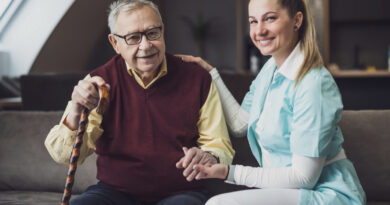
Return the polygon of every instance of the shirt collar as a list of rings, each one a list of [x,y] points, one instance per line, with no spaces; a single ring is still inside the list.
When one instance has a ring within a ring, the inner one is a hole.
[[[282,65],[277,71],[278,72],[283,75],[287,78],[291,80],[295,80],[297,74],[304,60],[304,54],[301,48],[300,47],[301,43],[299,41],[293,50],[287,58]]]
[[[127,70],[130,76],[134,76],[135,80],[136,78],[137,83],[141,85],[144,89],[148,88],[158,79],[166,75],[167,73],[167,66],[166,57],[164,56],[162,63],[160,67],[160,70],[156,77],[147,85],[144,85],[141,79],[135,71],[134,68],[130,67],[130,66],[125,60]]]

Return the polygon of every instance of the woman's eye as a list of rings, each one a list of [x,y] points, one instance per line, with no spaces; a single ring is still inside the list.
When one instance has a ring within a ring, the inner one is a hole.
[[[249,23],[252,24],[256,24],[258,22],[255,20],[250,20]]]
[[[276,17],[271,17],[273,16],[269,17],[267,17],[266,16],[265,21],[272,21],[276,19]]]

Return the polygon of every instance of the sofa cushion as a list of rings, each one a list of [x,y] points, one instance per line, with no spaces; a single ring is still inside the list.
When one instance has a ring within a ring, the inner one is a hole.
[[[43,192],[23,191],[0,191],[0,205],[3,204],[7,204],[7,205],[11,204],[26,205],[59,205],[62,197],[62,193],[48,192]],[[72,195],[72,198],[76,197],[76,195]]]
[[[343,145],[345,149],[347,157],[353,162],[364,190],[365,190],[368,200],[373,201],[390,201],[390,164],[388,159],[390,155],[390,110],[363,110],[359,111],[343,111],[343,115],[340,124],[341,129],[344,135],[345,141]]]
[[[390,205],[390,202],[386,201],[368,201],[366,205]]]
[[[16,111],[4,111],[0,113],[0,190],[19,190],[42,191],[63,192],[68,165],[57,164],[50,156],[44,145],[44,141],[51,127],[59,122],[63,112],[38,112]],[[73,193],[79,193],[86,189],[87,186],[96,183],[96,156],[88,158],[83,165],[78,166],[75,182],[73,189]]]

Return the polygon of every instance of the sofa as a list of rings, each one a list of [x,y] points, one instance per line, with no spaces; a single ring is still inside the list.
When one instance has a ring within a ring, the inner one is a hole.
[[[67,165],[57,164],[50,157],[44,146],[44,140],[51,127],[59,122],[63,111],[0,111],[0,205],[9,204],[30,205],[34,204],[45,205],[59,204],[64,186],[67,169]],[[344,148],[349,159],[354,163],[363,186],[366,192],[369,205],[390,205],[390,165],[388,158],[390,154],[390,110],[361,110],[359,111],[344,111],[340,125],[345,137]],[[86,160],[82,165],[78,166],[73,192],[75,196],[82,192],[89,185],[96,183],[95,174],[96,176],[95,154]],[[256,166],[256,162],[251,154],[246,138],[232,138],[233,146],[237,152],[233,163]],[[207,185],[212,194],[244,189],[245,187],[230,185],[218,180],[208,180]]]

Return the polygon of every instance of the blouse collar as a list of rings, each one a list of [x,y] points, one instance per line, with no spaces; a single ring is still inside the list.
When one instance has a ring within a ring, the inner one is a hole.
[[[295,80],[297,74],[304,60],[304,53],[301,48],[301,44],[302,43],[298,42],[294,49],[283,63],[281,67],[276,71],[283,75],[287,78],[291,80]]]

